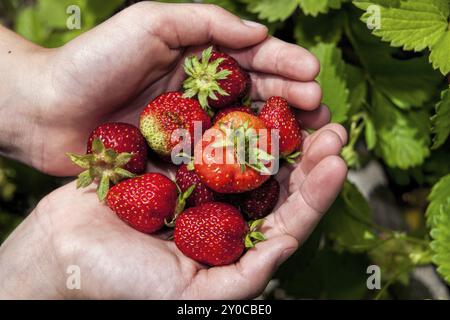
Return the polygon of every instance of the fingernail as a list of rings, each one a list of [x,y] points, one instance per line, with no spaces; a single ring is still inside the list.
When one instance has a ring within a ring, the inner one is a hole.
[[[289,248],[291,249],[286,249],[282,252],[277,261],[277,268],[278,268],[296,251],[296,248]]]
[[[242,22],[249,27],[254,28],[258,28],[265,27],[264,25],[257,22],[252,21],[243,19]]]

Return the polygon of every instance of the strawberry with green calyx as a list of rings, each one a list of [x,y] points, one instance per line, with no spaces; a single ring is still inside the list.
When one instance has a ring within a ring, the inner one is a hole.
[[[251,85],[251,81],[248,73],[239,66],[235,59],[224,53],[218,52],[209,47],[203,51],[201,61],[194,55],[185,59],[184,69],[188,77],[183,84],[185,92],[184,96],[191,98],[196,95],[202,107],[212,116],[211,108],[223,108],[232,104],[245,97],[250,89]]]
[[[279,136],[279,150],[281,158],[285,159],[288,163],[295,163],[296,158],[301,154],[299,150],[301,146],[302,140],[301,128],[297,120],[293,111],[284,98],[278,97],[271,97],[266,102],[259,115],[259,118],[263,120],[265,124],[268,128],[278,130]]]
[[[256,221],[251,223],[249,227],[239,211],[233,205],[217,202],[209,202],[196,207],[190,208],[181,213],[175,223],[174,238],[175,244],[182,253],[188,257],[198,262],[211,266],[217,266],[230,264],[238,260],[246,248],[254,247],[256,243],[265,239],[264,235],[257,230],[262,221]]]
[[[159,96],[150,102],[142,112],[140,116],[140,129],[152,150],[166,160],[170,159],[172,150],[176,146],[183,140],[182,136],[174,140],[172,136],[175,130],[182,129],[186,130],[190,136],[190,144],[193,145],[194,135],[194,127],[196,122],[201,126],[202,133],[211,126],[211,120],[207,113],[202,108],[197,100],[189,98],[182,97],[182,93],[176,92],[168,92]]]
[[[67,154],[73,163],[85,169],[78,177],[77,184],[77,188],[89,186],[95,179],[99,181],[97,192],[99,198],[102,202],[106,195],[111,183],[115,184],[123,179],[132,177],[136,174],[140,174],[145,171],[147,156],[147,147],[144,139],[137,128],[129,124],[123,123],[105,123],[93,130],[88,139],[87,148],[87,154],[81,155],[70,153]]]
[[[152,233],[158,231],[164,226],[167,219],[171,219],[183,211],[186,201],[193,189],[192,187],[184,193],[179,194],[178,189],[175,183],[164,175],[157,173],[147,173],[147,174],[123,181],[111,188],[107,195],[106,201],[108,205],[117,215],[122,220],[138,231],[146,233]]]
[[[240,193],[255,189],[269,179],[272,173],[269,168],[276,159],[271,153],[271,138],[269,132],[263,122],[258,117],[242,112],[236,111],[230,113],[224,117],[210,129],[205,132],[203,139],[196,144],[194,164],[195,171],[203,183],[211,189],[219,193]]]

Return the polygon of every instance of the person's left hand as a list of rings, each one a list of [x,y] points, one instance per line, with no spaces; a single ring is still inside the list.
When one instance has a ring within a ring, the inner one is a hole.
[[[34,89],[33,94],[15,94],[15,98],[29,95],[27,103],[17,102],[15,117],[22,114],[31,114],[30,119],[25,120],[20,134],[26,144],[22,151],[28,153],[19,159],[49,174],[63,176],[75,175],[81,171],[66,157],[65,152],[84,153],[88,136],[91,130],[102,123],[110,121],[122,121],[137,125],[140,112],[151,99],[164,92],[179,90],[183,79],[183,64],[185,56],[212,44],[229,53],[250,73],[253,83],[251,92],[253,101],[262,101],[274,95],[284,96],[296,109],[304,110],[300,118],[306,127],[318,128],[329,120],[329,113],[326,107],[320,107],[321,89],[314,79],[319,71],[319,62],[313,55],[301,47],[267,36],[267,28],[261,25],[249,23],[214,5],[189,4],[167,4],[147,2],[141,2],[124,10],[92,30],[87,32],[60,48],[54,49],[33,49],[33,57],[23,57],[18,68],[23,69],[27,76],[16,80],[16,86],[23,84],[24,90]],[[12,53],[18,55],[18,49]]]

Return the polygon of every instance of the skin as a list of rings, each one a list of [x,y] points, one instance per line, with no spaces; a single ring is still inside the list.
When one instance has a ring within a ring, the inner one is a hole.
[[[318,60],[303,48],[267,36],[267,28],[244,21],[218,7],[207,5],[174,5],[143,2],[128,8],[94,29],[58,49],[42,49],[0,27],[0,73],[5,80],[0,87],[0,152],[52,175],[74,175],[80,171],[65,158],[65,151],[83,153],[89,132],[100,123],[107,121],[122,121],[137,124],[139,112],[148,101],[163,92],[178,89],[182,79],[181,65],[186,54],[195,52],[212,43],[229,53],[250,73],[253,81],[252,99],[262,101],[273,95],[283,95],[298,111],[298,117],[305,127],[319,130],[304,138],[302,159],[298,165],[282,168],[277,178],[281,185],[281,198],[275,211],[267,217],[262,229],[268,239],[247,252],[235,264],[209,269],[182,255],[173,242],[165,241],[166,234],[150,236],[137,232],[122,222],[105,206],[99,204],[93,189],[77,190],[72,182],[56,190],[42,200],[35,209],[0,247],[0,298],[56,299],[60,298],[227,299],[252,298],[261,293],[277,267],[296,251],[307,238],[340,191],[347,172],[345,164],[338,155],[348,139],[342,126],[327,123],[331,117],[326,107],[320,105],[321,91],[314,79],[319,71]],[[81,269],[81,290],[66,289],[67,267],[75,264]],[[147,171],[160,171],[174,177],[174,170],[150,163]]]

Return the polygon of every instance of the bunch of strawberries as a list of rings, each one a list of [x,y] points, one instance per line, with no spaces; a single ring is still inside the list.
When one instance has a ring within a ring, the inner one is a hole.
[[[78,177],[77,187],[85,187],[94,182],[98,183],[97,192],[100,201],[106,200],[107,205],[126,223],[137,230],[146,233],[154,233],[165,227],[174,227],[173,238],[178,248],[187,256],[201,263],[212,266],[229,264],[239,259],[243,251],[266,239],[259,230],[264,218],[275,208],[279,197],[280,187],[275,177],[274,162],[278,163],[280,158],[292,164],[298,156],[301,143],[301,128],[286,100],[280,97],[270,97],[258,115],[248,103],[251,84],[250,76],[233,58],[210,47],[202,52],[201,58],[194,56],[186,58],[184,66],[187,77],[183,84],[184,92],[168,92],[160,95],[146,106],[140,115],[140,128],[124,123],[105,123],[93,130],[87,142],[87,153],[82,155],[68,154],[74,163],[85,169]],[[148,154],[147,144],[163,161],[174,163],[185,160],[177,169],[175,182],[160,173],[145,173]],[[200,140],[195,142],[196,130],[200,130]]]

